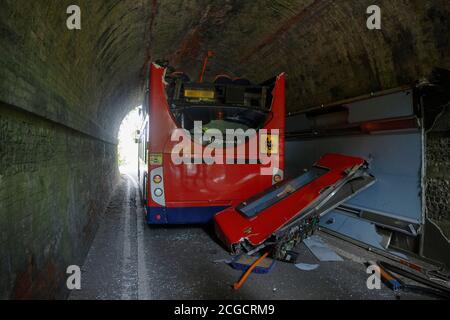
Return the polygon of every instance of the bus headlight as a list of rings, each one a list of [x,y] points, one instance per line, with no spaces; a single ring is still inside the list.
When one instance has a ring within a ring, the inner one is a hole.
[[[154,195],[157,197],[161,197],[163,194],[163,190],[160,188],[158,188],[154,190]]]
[[[149,194],[154,202],[159,205],[163,207],[165,207],[166,204],[165,199],[165,185],[164,187],[165,181],[163,171],[163,167],[158,167],[151,170],[149,180],[150,178],[150,189]],[[162,154],[160,158],[162,162]]]
[[[163,178],[159,175],[155,175],[153,178],[153,182],[156,184],[157,184],[161,183],[162,179]]]

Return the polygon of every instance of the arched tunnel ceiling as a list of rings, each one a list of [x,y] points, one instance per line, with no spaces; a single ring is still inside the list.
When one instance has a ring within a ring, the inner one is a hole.
[[[261,0],[255,1],[225,0],[80,0],[76,1],[58,0],[39,1],[19,0],[0,0],[0,42],[2,50],[0,57],[0,100],[25,109],[107,140],[112,140],[122,119],[130,109],[142,101],[142,89],[146,63],[153,60],[166,59],[175,67],[197,78],[205,52],[211,49],[216,53],[208,68],[208,77],[224,72],[234,75],[245,76],[254,81],[260,81],[284,71],[288,74],[287,107],[292,111],[319,104],[406,84],[428,75],[433,67],[450,68],[449,22],[450,0],[421,1],[417,0],[376,1],[372,0]],[[79,5],[82,12],[82,31],[69,31],[66,27],[66,8],[73,4]],[[367,6],[378,3],[382,10],[382,30],[371,31],[366,28]]]

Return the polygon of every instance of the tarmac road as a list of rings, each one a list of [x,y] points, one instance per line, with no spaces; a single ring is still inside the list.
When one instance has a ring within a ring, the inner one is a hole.
[[[299,248],[300,254],[298,262],[320,264],[319,269],[312,271],[300,271],[294,265],[278,262],[270,273],[265,275],[252,274],[239,291],[234,291],[231,285],[240,278],[242,272],[233,269],[224,263],[213,262],[222,259],[230,259],[229,255],[216,240],[212,231],[212,226],[154,227],[147,226],[144,221],[144,214],[135,178],[131,175],[123,175],[120,183],[105,214],[82,270],[81,290],[72,292],[69,299],[145,299],[185,299],[189,300],[204,299],[286,299],[290,300],[327,299],[396,299],[394,293],[383,286],[381,290],[368,290],[366,284],[367,278],[366,267],[355,259],[344,258],[344,262],[318,262],[303,243]],[[351,246],[346,246],[347,257],[358,256],[358,249],[352,252]],[[404,293],[402,299],[427,298]],[[331,239],[325,239],[332,246]]]

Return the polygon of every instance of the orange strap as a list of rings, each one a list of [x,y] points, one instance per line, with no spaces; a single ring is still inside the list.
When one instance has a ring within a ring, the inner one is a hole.
[[[386,272],[384,269],[379,266],[378,266],[379,268],[381,277],[387,280],[388,281],[397,280],[391,276],[390,273]]]
[[[238,282],[233,285],[235,286],[233,286],[235,290],[239,290],[240,288],[244,283],[255,268],[270,254],[267,252],[253,263],[244,274]]]

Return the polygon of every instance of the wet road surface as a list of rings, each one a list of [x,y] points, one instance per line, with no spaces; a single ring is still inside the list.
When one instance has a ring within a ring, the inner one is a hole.
[[[204,299],[357,299],[395,299],[393,292],[383,286],[382,290],[368,290],[366,284],[367,278],[366,267],[358,261],[360,248],[346,246],[346,251],[337,251],[344,256],[344,262],[318,262],[303,244],[298,248],[300,254],[297,262],[319,264],[319,269],[312,271],[301,271],[291,264],[277,262],[271,273],[264,275],[252,274],[240,290],[236,291],[231,288],[232,284],[240,278],[242,272],[233,269],[224,263],[214,263],[218,260],[230,259],[230,255],[222,248],[215,238],[211,226],[195,227],[148,227],[144,221],[144,214],[135,178],[129,175],[123,175],[120,183],[105,214],[82,270],[81,290],[72,292],[69,299],[185,299],[189,300]],[[333,248],[333,239],[321,235]],[[402,298],[424,298],[408,294]]]

